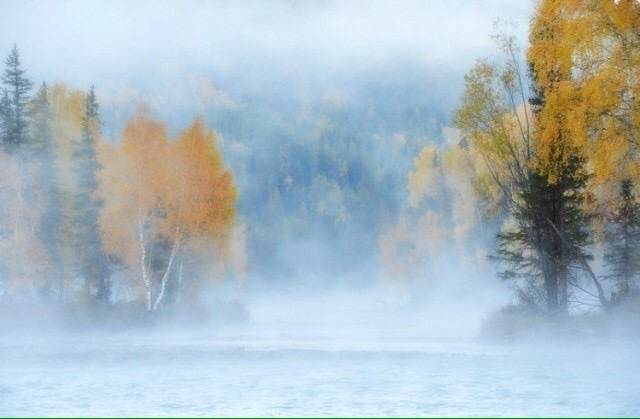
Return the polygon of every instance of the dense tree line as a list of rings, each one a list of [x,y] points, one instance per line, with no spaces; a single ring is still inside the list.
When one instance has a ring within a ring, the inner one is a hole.
[[[499,275],[513,286],[520,303],[539,312],[567,313],[573,310],[598,307],[608,313],[620,306],[638,306],[640,280],[638,262],[640,245],[637,141],[640,130],[640,32],[640,4],[633,1],[606,2],[562,0],[540,0],[530,26],[529,49],[522,55],[515,38],[503,32],[494,36],[500,52],[498,61],[479,60],[466,76],[462,101],[454,116],[455,127],[444,144],[425,146],[417,155],[407,178],[408,201],[398,217],[381,230],[378,240],[382,265],[390,276],[416,277],[439,275],[428,268],[442,260],[457,260],[456,264],[487,268],[486,260],[498,261]]]
[[[20,60],[18,49],[14,47],[6,60],[0,109],[0,129],[3,151],[0,155],[2,170],[0,248],[0,297],[4,302],[37,298],[61,303],[111,306],[123,301],[137,302],[148,311],[156,311],[169,304],[197,299],[207,282],[242,270],[233,241],[237,239],[235,220],[236,191],[231,173],[226,169],[216,143],[216,136],[198,119],[175,139],[168,137],[163,124],[141,110],[130,121],[114,145],[102,136],[99,105],[93,86],[86,93],[72,90],[63,85],[47,86],[44,82],[35,93]]]
[[[329,282],[348,271],[360,271],[363,265],[373,265],[377,252],[377,233],[380,225],[397,215],[406,195],[404,183],[414,155],[426,144],[440,141],[443,122],[448,117],[450,104],[442,98],[447,86],[436,83],[433,76],[421,68],[399,65],[397,71],[360,75],[357,79],[325,86],[319,84],[300,101],[300,93],[291,86],[279,86],[273,91],[248,96],[229,90],[235,106],[212,106],[206,113],[207,120],[218,129],[223,137],[221,144],[227,161],[234,172],[239,191],[238,215],[247,224],[247,255],[252,278],[263,277],[267,280],[291,277],[299,269]],[[314,248],[314,252],[296,252],[302,245]]]
[[[415,100],[416,91],[364,87],[354,105],[344,91],[335,92],[303,109],[291,109],[291,118],[248,101],[241,106],[234,103],[208,117],[226,133],[220,140],[199,119],[175,137],[168,134],[167,126],[143,109],[136,112],[117,139],[105,139],[96,91],[78,92],[61,85],[40,85],[35,94],[14,47],[5,63],[0,100],[0,136],[2,140],[2,175],[0,291],[5,299],[33,293],[58,301],[85,299],[107,305],[125,298],[139,302],[148,312],[199,293],[207,272],[240,271],[246,262],[236,249],[247,230],[248,252],[253,270],[268,276],[285,271],[295,257],[308,270],[314,259],[323,273],[344,271],[377,248],[383,268],[391,276],[420,276],[423,264],[437,263],[445,252],[464,259],[471,267],[487,261],[489,255],[500,262],[500,275],[514,285],[523,304],[553,313],[566,313],[576,306],[598,306],[610,311],[638,296],[640,231],[638,191],[640,176],[637,143],[640,133],[640,6],[634,1],[603,2],[568,0],[540,0],[531,23],[528,50],[523,55],[512,36],[496,36],[502,58],[496,62],[480,61],[466,74],[462,101],[454,116],[455,129],[442,127],[438,120],[420,121],[426,103]],[[315,252],[296,252],[301,241],[308,246],[313,239],[320,243]],[[235,177],[224,166],[220,150],[224,150]],[[594,269],[594,260],[604,262],[604,269]],[[331,242],[327,257],[318,256]]]
[[[462,103],[456,114],[455,123],[460,130],[467,153],[476,163],[448,177],[470,175],[477,202],[498,224],[495,256],[503,268],[501,275],[516,284],[517,294],[523,303],[553,313],[566,313],[570,307],[595,305],[609,311],[618,305],[638,298],[638,231],[638,167],[637,140],[640,128],[640,4],[630,0],[613,2],[559,0],[540,0],[530,26],[530,42],[524,71],[515,38],[505,35],[496,36],[504,60],[496,63],[481,61],[466,75]],[[604,256],[605,270],[599,273],[592,268],[592,260]],[[454,145],[447,154],[463,148]]]

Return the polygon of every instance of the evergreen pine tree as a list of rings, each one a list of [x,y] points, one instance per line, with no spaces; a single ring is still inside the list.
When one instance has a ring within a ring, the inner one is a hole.
[[[581,169],[582,163],[576,157],[562,177],[552,184],[548,177],[533,170],[529,175],[528,184],[520,193],[521,204],[513,213],[517,227],[512,230],[498,234],[498,255],[510,267],[501,274],[506,278],[524,278],[527,284],[519,296],[526,302],[532,304],[544,303],[549,311],[566,310],[568,301],[568,286],[573,274],[571,266],[582,259],[589,257],[585,251],[589,237],[588,226],[590,217],[582,209],[584,199],[586,178]]]
[[[630,289],[634,284],[640,272],[640,206],[636,200],[633,190],[633,184],[631,180],[625,180],[621,183],[620,200],[612,215],[612,228],[606,234],[607,247],[605,253],[605,261],[610,273],[607,278],[614,280],[616,284],[616,290],[612,302],[616,302],[628,294]]]
[[[9,117],[6,123],[6,131],[3,139],[5,148],[8,152],[12,152],[16,150],[22,145],[27,142],[28,130],[28,114],[26,106],[29,99],[29,93],[33,84],[24,76],[25,70],[21,68],[18,49],[15,45],[5,62],[6,66],[5,70],[2,76],[2,81],[6,88],[8,95],[10,112],[8,113]]]
[[[11,102],[8,93],[6,89],[2,89],[2,95],[0,98],[0,140],[3,145],[8,144],[11,132],[12,120],[13,119],[12,114]]]
[[[85,112],[82,122],[82,135],[74,154],[74,173],[77,184],[77,189],[73,201],[74,207],[72,225],[79,270],[86,282],[90,292],[99,300],[103,302],[108,301],[110,293],[108,279],[110,272],[108,261],[102,250],[98,224],[98,219],[102,203],[96,199],[95,195],[98,185],[96,174],[99,168],[99,163],[97,159],[96,145],[100,127],[99,114],[99,109],[94,90],[93,85],[86,97],[85,106]]]
[[[48,254],[51,267],[50,276],[45,287],[56,296],[61,297],[63,292],[63,269],[60,248],[60,229],[63,223],[62,200],[60,194],[56,165],[56,148],[50,129],[52,115],[48,97],[47,85],[43,82],[31,104],[31,139],[28,149],[30,153],[31,181],[30,195],[35,195],[34,200],[39,200],[43,210],[39,225],[39,236]]]

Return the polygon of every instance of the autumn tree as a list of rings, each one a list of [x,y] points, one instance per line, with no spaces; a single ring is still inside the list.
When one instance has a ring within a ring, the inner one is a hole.
[[[483,161],[491,182],[498,188],[505,213],[512,215],[527,208],[523,193],[529,187],[533,154],[533,117],[526,103],[526,92],[524,76],[520,73],[514,39],[506,39],[504,46],[507,53],[507,63],[501,66],[485,62],[477,63],[465,77],[465,88],[461,107],[457,110],[455,122],[471,148],[476,151]],[[529,252],[533,268],[532,272],[519,272],[524,283],[519,286],[521,290],[529,289],[529,282],[540,280],[540,265],[534,233],[538,227],[523,220],[515,223],[514,235],[503,239],[513,241],[517,238],[521,238],[521,243],[512,243],[516,252]],[[527,256],[520,254],[523,261]],[[504,273],[511,275],[511,270]],[[503,253],[503,258],[509,255]]]
[[[101,193],[105,206],[100,222],[105,251],[119,258],[128,269],[132,277],[134,288],[139,290],[147,310],[156,311],[165,301],[171,280],[177,269],[179,285],[186,286],[180,273],[188,268],[183,265],[201,251],[210,258],[216,256],[215,249],[225,245],[234,220],[236,192],[231,175],[222,165],[222,159],[215,145],[215,136],[205,131],[203,124],[197,120],[173,142],[169,141],[163,124],[152,119],[146,111],[139,111],[124,128],[120,145],[105,153],[101,181]]]
[[[162,238],[159,228],[163,215],[162,199],[167,190],[169,180],[163,166],[168,160],[168,141],[165,126],[140,112],[129,121],[124,129],[119,147],[107,150],[102,159],[102,168],[100,174],[100,196],[105,206],[100,218],[100,226],[104,250],[108,253],[117,256],[122,264],[127,266],[133,278],[133,289],[141,291],[146,308],[150,311],[153,303],[152,296],[155,284],[152,276],[153,258],[153,246]]]
[[[571,79],[559,92],[560,99],[556,105],[559,112],[566,112],[567,124],[575,144],[583,148],[593,165],[593,183],[604,185],[611,182],[619,183],[613,190],[618,192],[620,183],[627,179],[638,182],[638,142],[640,138],[640,46],[640,3],[633,0],[607,1],[588,1],[566,0],[562,2],[542,1],[540,8],[554,8],[563,34],[561,41],[557,47],[561,52],[562,66],[571,70]],[[538,55],[552,48],[548,46],[542,45],[533,51]],[[536,65],[543,71],[549,66],[539,60]]]
[[[497,38],[506,57],[504,64],[499,65],[480,62],[466,77],[463,103],[456,115],[456,124],[470,141],[470,145],[482,156],[492,180],[501,190],[506,212],[512,217],[498,237],[498,257],[508,266],[501,276],[521,281],[520,297],[532,304],[544,303],[549,311],[566,311],[569,298],[568,286],[573,262],[583,262],[586,257],[587,231],[588,219],[582,211],[586,175],[583,169],[583,160],[573,147],[562,142],[559,131],[550,132],[549,124],[541,125],[540,113],[548,101],[546,91],[540,89],[533,71],[533,89],[535,96],[529,105],[526,75],[520,70],[518,50],[513,37],[502,35]],[[543,135],[555,135],[556,141],[542,142]],[[534,32],[532,44],[539,41]],[[556,158],[542,160],[547,154]],[[541,31],[547,37],[553,31]]]
[[[482,251],[488,240],[486,232],[494,228],[495,220],[500,215],[496,212],[498,197],[493,184],[485,182],[487,174],[480,156],[460,137],[458,129],[445,128],[442,133],[444,144],[425,146],[414,160],[414,167],[407,177],[408,200],[397,220],[392,220],[382,228],[378,237],[379,259],[385,273],[392,278],[422,279],[426,276],[437,274],[437,263],[447,256],[457,261],[458,266],[471,265],[478,268],[486,264],[486,254]]]
[[[200,119],[196,119],[191,126],[181,133],[171,147],[171,161],[172,170],[176,175],[172,177],[174,194],[168,194],[167,210],[167,230],[174,230],[172,255],[175,259],[182,245],[187,248],[180,255],[188,254],[199,256],[201,261],[213,257],[222,263],[227,260],[233,224],[235,217],[236,191],[231,173],[223,165],[222,157],[216,145],[216,138],[212,131],[208,132]],[[161,292],[153,305],[155,310],[162,302],[162,291],[166,289],[168,276],[164,275],[161,280]],[[198,283],[185,285],[182,280],[184,286],[198,287]],[[184,262],[180,259],[180,271]]]
[[[628,0],[609,2],[566,0],[543,0],[538,5],[531,29],[531,45],[528,56],[535,82],[545,98],[538,112],[537,132],[539,145],[538,167],[553,180],[562,176],[567,165],[576,157],[584,159],[589,178],[586,187],[597,198],[589,206],[603,215],[624,204],[624,194],[617,194],[623,184],[637,182],[638,166],[637,142],[640,112],[640,103],[637,99],[640,91],[640,35],[637,30],[640,24],[640,3]],[[600,304],[606,308],[608,303],[597,277],[583,259],[582,265],[593,280]]]

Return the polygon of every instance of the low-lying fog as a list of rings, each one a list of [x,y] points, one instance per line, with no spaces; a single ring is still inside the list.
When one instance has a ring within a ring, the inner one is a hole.
[[[217,289],[211,323],[193,325],[189,318],[174,319],[161,327],[106,330],[68,329],[43,319],[29,331],[4,331],[0,343],[0,413],[4,415],[97,415],[289,416],[368,415],[412,416],[433,415],[531,416],[632,415],[640,409],[640,357],[635,339],[596,334],[574,338],[570,330],[522,339],[493,339],[480,333],[487,316],[510,299],[498,286],[491,292],[469,293],[475,282],[471,275],[446,277],[451,283],[420,291],[389,284],[353,289],[315,287],[311,292],[295,284],[265,291],[233,286]]]

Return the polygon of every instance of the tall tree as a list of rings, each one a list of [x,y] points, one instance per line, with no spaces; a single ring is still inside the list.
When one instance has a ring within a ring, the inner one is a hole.
[[[62,199],[58,181],[58,174],[56,164],[56,147],[51,130],[52,111],[49,101],[47,85],[43,82],[35,97],[30,104],[31,120],[31,140],[27,149],[30,155],[29,174],[31,184],[29,194],[31,204],[40,207],[41,213],[39,225],[37,229],[40,238],[49,256],[50,266],[49,278],[47,282],[49,290],[57,297],[62,297],[63,289],[63,269],[61,257],[60,229],[63,224]]]
[[[165,166],[169,158],[167,135],[165,125],[153,120],[143,112],[138,112],[125,126],[119,147],[109,147],[108,152],[103,155],[103,162],[100,174],[100,195],[106,205],[100,219],[103,246],[106,252],[117,257],[122,264],[128,268],[132,277],[132,289],[137,290],[148,311],[152,311],[156,289],[156,276],[163,275],[170,268],[167,263],[159,264],[158,245],[163,239],[161,226],[164,212],[163,197],[168,193],[172,193],[168,187],[170,180]]]
[[[6,67],[2,77],[2,81],[8,91],[9,104],[11,112],[8,112],[8,119],[2,124],[7,126],[7,131],[4,138],[4,146],[7,151],[12,152],[27,142],[28,132],[28,114],[26,106],[29,99],[29,93],[32,87],[32,83],[25,77],[25,71],[21,66],[19,54],[17,47],[15,44],[12,50],[5,62]]]
[[[583,158],[556,134],[557,141],[541,142],[541,133],[547,134],[549,126],[541,125],[540,108],[545,106],[547,98],[538,88],[534,78],[534,93],[538,94],[529,106],[524,74],[520,71],[518,53],[513,37],[497,36],[507,60],[502,66],[480,63],[467,75],[462,105],[457,113],[456,123],[482,157],[493,180],[503,194],[506,212],[512,218],[498,238],[498,257],[508,265],[502,276],[520,280],[520,295],[530,303],[543,303],[550,312],[565,311],[569,300],[568,286],[572,273],[570,269],[573,262],[585,260],[586,228],[588,219],[582,212],[586,175],[583,169]],[[553,156],[547,160],[540,157]]]
[[[95,296],[99,301],[107,302],[110,294],[108,279],[110,274],[108,258],[103,254],[98,225],[98,220],[102,205],[101,201],[95,196],[98,188],[97,173],[100,167],[97,157],[97,142],[100,131],[99,109],[93,85],[86,96],[84,114],[82,121],[82,133],[73,155],[76,188],[73,200],[73,209],[71,225],[74,244],[78,261],[78,269],[80,274],[86,282],[89,293]]]

